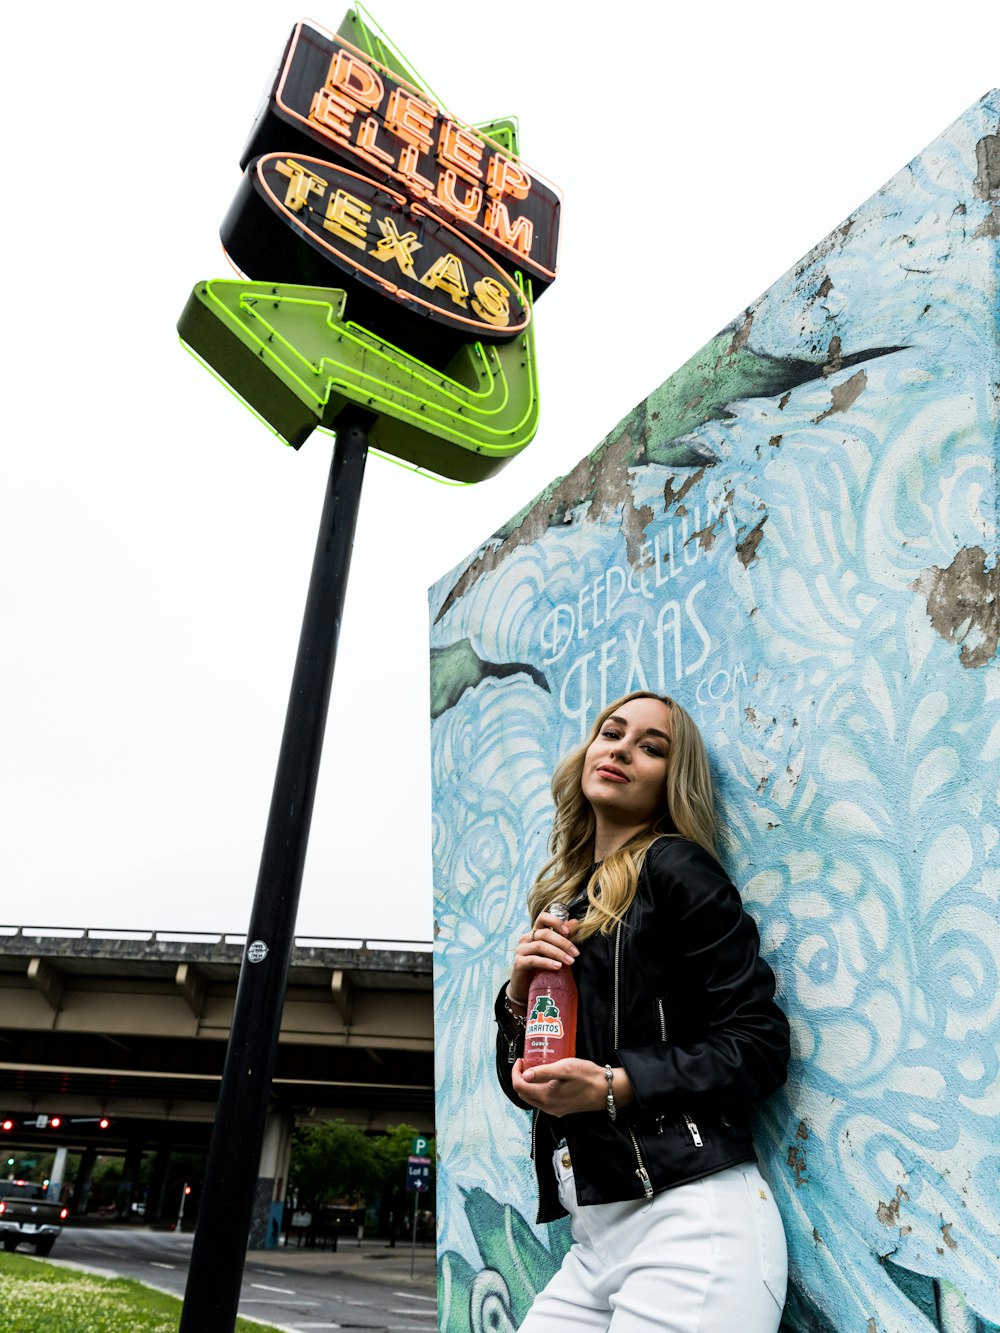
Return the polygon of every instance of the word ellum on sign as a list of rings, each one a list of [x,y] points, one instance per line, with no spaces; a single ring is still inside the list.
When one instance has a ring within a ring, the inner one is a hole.
[[[540,290],[555,278],[560,200],[555,189],[494,141],[442,112],[428,96],[342,37],[332,35],[305,21],[295,27],[273,88],[254,127],[241,160],[243,166],[258,155],[281,149],[315,150],[317,144],[351,160],[368,175],[394,182],[407,196],[425,201],[487,248],[524,271]]]

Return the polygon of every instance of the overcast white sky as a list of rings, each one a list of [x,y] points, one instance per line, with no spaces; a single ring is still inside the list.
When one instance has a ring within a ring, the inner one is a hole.
[[[277,0],[181,0],[160,9],[112,3],[57,5],[4,17],[1,91],[6,158],[3,222],[2,730],[0,740],[0,924],[243,931],[248,920],[331,444],[317,434],[297,453],[285,448],[180,348],[174,323],[197,280],[228,275],[217,230],[239,180],[238,158],[264,85],[296,18],[336,28],[347,0],[310,12]],[[375,458],[368,465],[298,923],[299,934],[431,939],[426,589],[556,475],[567,471],[632,407],[1000,78],[1000,7],[992,0],[933,3],[635,3],[620,7],[542,0],[476,7],[468,0],[373,0],[372,14],[456,115],[472,122],[517,113],[525,159],[564,192],[561,275],[536,308],[543,423],[533,444],[493,480],[464,490],[439,486]]]

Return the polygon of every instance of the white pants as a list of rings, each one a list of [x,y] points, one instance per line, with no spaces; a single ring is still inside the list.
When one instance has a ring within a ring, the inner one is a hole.
[[[754,1164],[735,1166],[699,1181],[657,1194],[652,1200],[587,1206],[577,1205],[571,1163],[564,1147],[553,1154],[561,1203],[569,1210],[573,1243],[559,1271],[537,1297],[520,1328],[520,1333],[578,1333],[582,1330],[640,1333],[655,1329],[683,1333],[776,1333],[780,1322],[787,1280],[787,1249],[782,1222],[770,1190]]]

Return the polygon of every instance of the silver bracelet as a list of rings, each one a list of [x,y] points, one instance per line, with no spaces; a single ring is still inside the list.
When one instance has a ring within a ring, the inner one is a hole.
[[[519,1013],[513,1006],[518,1003],[514,1001],[513,1002],[509,994],[509,987],[504,991],[504,1008],[518,1027],[523,1029],[526,1023],[527,1004],[519,1006],[524,1011]]]
[[[617,1116],[617,1109],[614,1098],[613,1091],[613,1072],[612,1068],[609,1064],[604,1066],[604,1073],[607,1083],[607,1112],[611,1121],[615,1121]]]

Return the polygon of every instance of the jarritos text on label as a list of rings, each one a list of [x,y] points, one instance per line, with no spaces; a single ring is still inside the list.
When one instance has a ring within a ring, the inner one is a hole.
[[[552,1044],[562,1039],[564,1032],[564,1026],[559,1009],[554,999],[547,995],[541,995],[536,998],[531,1011],[526,1020],[525,1041],[537,1049],[548,1051],[552,1048]]]

